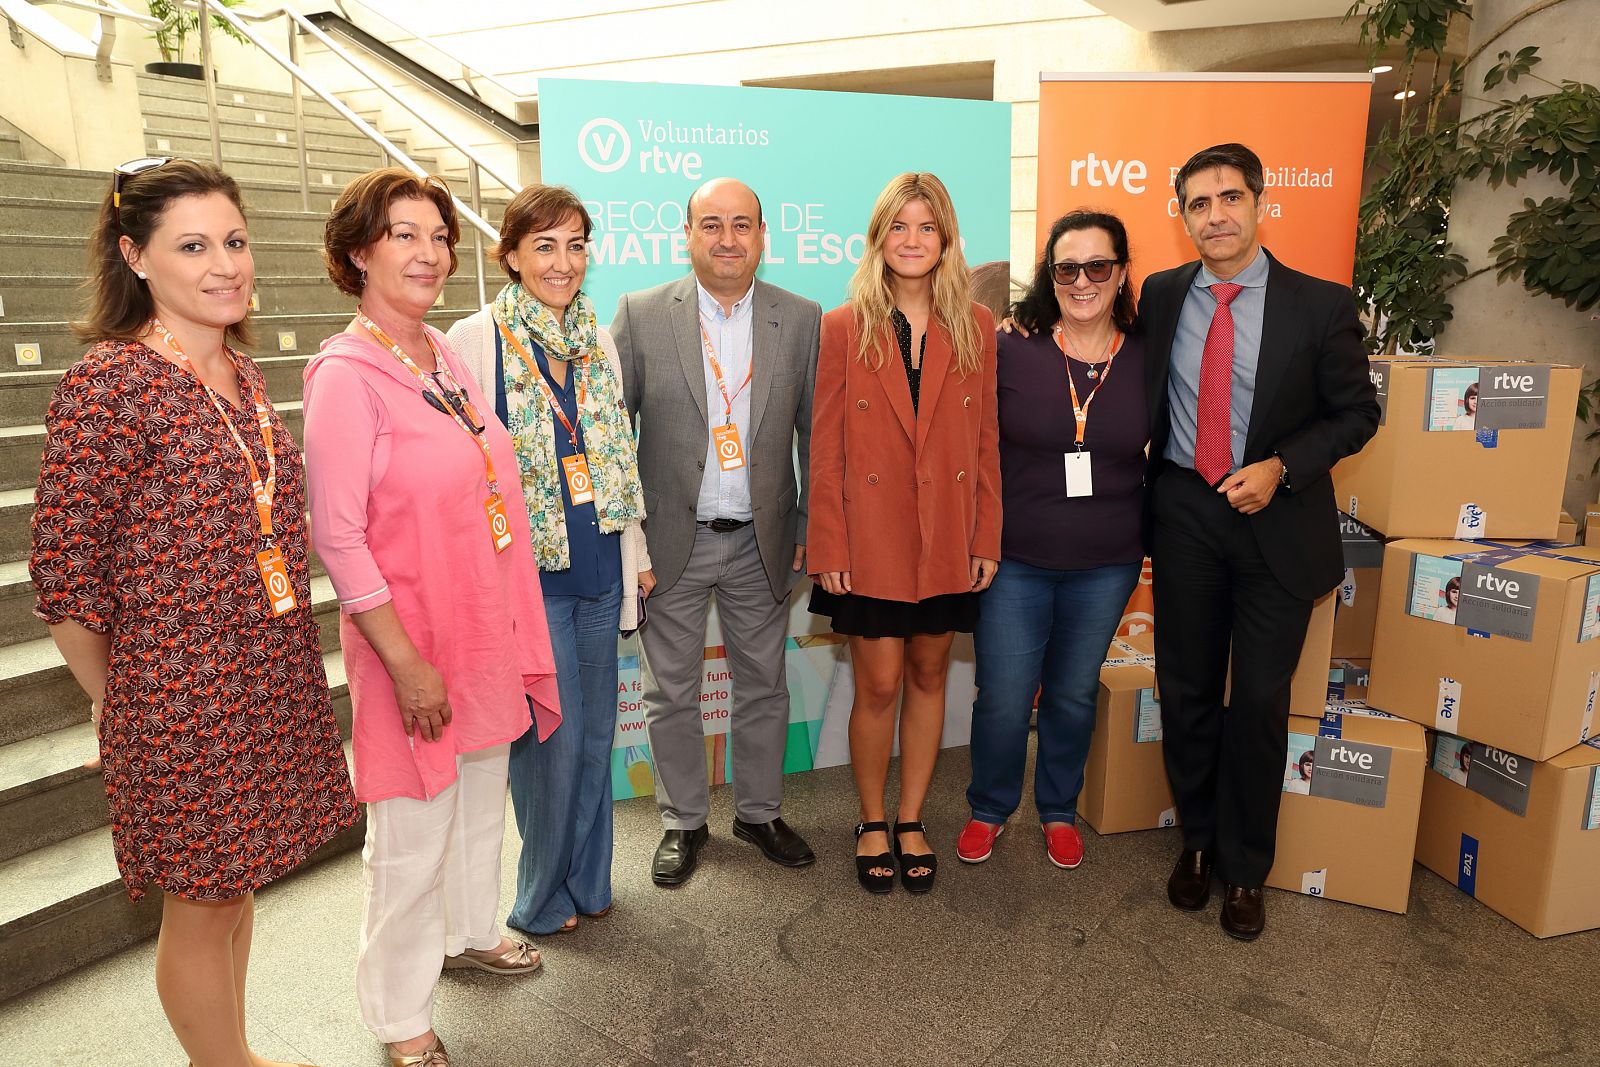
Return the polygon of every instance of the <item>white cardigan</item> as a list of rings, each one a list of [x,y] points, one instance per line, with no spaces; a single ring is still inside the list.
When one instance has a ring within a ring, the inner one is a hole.
[[[447,340],[464,362],[485,396],[492,403],[495,387],[495,340],[498,330],[493,326],[491,307],[486,305],[482,310],[454,324],[446,333]],[[620,629],[631,632],[638,627],[637,574],[652,569],[641,522],[634,522],[623,529],[621,536],[621,563],[623,579]],[[622,379],[620,360],[613,340],[607,329],[599,328],[598,335],[600,346],[620,386]]]

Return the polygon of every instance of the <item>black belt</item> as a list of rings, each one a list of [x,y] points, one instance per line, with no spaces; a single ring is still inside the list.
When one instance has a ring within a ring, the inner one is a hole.
[[[750,526],[753,520],[738,520],[727,518],[718,518],[710,521],[697,520],[698,524],[718,533],[729,533]]]

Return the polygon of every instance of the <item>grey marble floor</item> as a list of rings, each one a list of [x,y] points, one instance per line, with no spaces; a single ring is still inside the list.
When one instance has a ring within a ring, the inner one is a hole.
[[[1088,860],[1074,873],[1050,866],[1026,804],[989,863],[971,868],[954,861],[954,838],[965,818],[966,750],[944,753],[926,817],[945,864],[931,895],[871,897],[855,885],[850,862],[855,805],[847,767],[789,778],[786,817],[812,841],[820,862],[800,872],[779,868],[730,835],[731,794],[719,790],[700,871],[677,891],[652,887],[646,868],[659,831],[650,800],[617,805],[616,907],[608,917],[539,941],[546,967],[523,979],[448,971],[439,988],[435,1023],[461,1065],[754,1065],[1287,1064],[1600,1064],[1600,1032],[1592,1024],[1600,933],[1537,941],[1419,866],[1406,917],[1269,890],[1267,931],[1256,944],[1236,944],[1219,931],[1214,912],[1179,914],[1164,901],[1164,880],[1178,844],[1175,830],[1087,838]],[[359,856],[351,854],[304,872],[260,895],[249,1007],[253,1044],[264,1055],[334,1067],[380,1067],[386,1060],[358,1021],[352,979],[360,904]],[[0,1064],[182,1066],[184,1058],[164,1023],[154,989],[152,942],[0,1006]],[[516,846],[514,830],[506,844],[508,889]]]

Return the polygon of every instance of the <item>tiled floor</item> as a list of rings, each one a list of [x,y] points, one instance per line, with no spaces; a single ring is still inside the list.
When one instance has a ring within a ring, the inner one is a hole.
[[[1600,933],[1537,941],[1427,871],[1416,868],[1410,913],[1404,917],[1269,890],[1268,932],[1251,946],[1232,942],[1217,927],[1215,913],[1179,914],[1164,901],[1164,880],[1178,844],[1175,830],[1088,838],[1088,861],[1074,873],[1051,867],[1025,808],[988,863],[969,868],[954,861],[953,839],[965,817],[966,750],[945,753],[927,816],[945,865],[930,897],[871,897],[855,886],[849,857],[855,810],[847,767],[789,778],[786,816],[815,846],[820,863],[804,871],[781,870],[730,836],[731,795],[715,796],[711,843],[693,880],[675,892],[653,888],[646,869],[658,826],[649,800],[617,806],[616,910],[574,933],[539,939],[547,965],[538,975],[509,980],[472,972],[448,972],[440,983],[436,1023],[460,1065],[794,1065],[1271,1064],[1600,1064],[1600,1033],[1592,1024]],[[385,1060],[358,1020],[352,978],[360,903],[359,856],[352,854],[305,872],[260,896],[249,1010],[257,1052],[332,1067],[381,1067]],[[0,1064],[183,1065],[153,991],[153,943],[127,952],[0,1007]]]

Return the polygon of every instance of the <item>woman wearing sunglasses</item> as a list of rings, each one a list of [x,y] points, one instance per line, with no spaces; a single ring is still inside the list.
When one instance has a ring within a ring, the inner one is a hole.
[[[271,406],[259,368],[231,346],[247,344],[254,269],[239,187],[212,164],[151,157],[119,167],[90,239],[89,306],[74,332],[94,346],[64,375],[51,401],[33,527],[31,573],[38,592],[37,608],[74,676],[102,712],[100,742],[116,860],[131,899],[153,884],[164,896],[155,978],[163,1009],[182,1047],[197,1067],[264,1065],[245,1044],[244,993],[254,918],[253,891],[286,873],[357,819],[310,606],[304,476],[300,452]]]
[[[998,344],[998,399],[1004,526],[1001,569],[984,599],[974,641],[978,693],[973,707],[969,804],[973,815],[958,840],[958,857],[968,863],[984,862],[1021,798],[1030,720],[1037,693],[1038,738],[1034,791],[1049,860],[1062,869],[1079,866],[1085,850],[1074,820],[1094,723],[1099,671],[1143,562],[1144,451],[1149,437],[1143,342],[1137,334],[1126,229],[1113,214],[1076,210],[1053,224],[1031,286],[1011,314],[1023,331],[1001,333]]]
[[[455,268],[459,226],[452,198],[441,181],[391,167],[352,181],[337,200],[324,232],[327,269],[337,288],[360,301],[347,330],[327,340],[305,371],[305,432],[314,543],[340,599],[343,652],[353,705],[356,796],[367,804],[366,911],[357,968],[357,993],[365,1024],[385,1044],[395,1067],[439,1067],[450,1060],[432,1026],[433,993],[442,964],[506,975],[532,972],[541,962],[532,947],[502,935],[496,923],[509,744],[532,727],[542,741],[560,722],[553,661],[512,441],[494,417],[460,357],[423,320]]]
[[[542,741],[530,733],[511,745],[511,793],[523,845],[509,926],[539,935],[575,929],[581,915],[598,918],[610,909],[612,853],[611,753],[617,705],[617,633],[638,628],[639,604],[654,583],[641,525],[644,504],[616,349],[583,289],[591,219],[579,198],[566,188],[534,184],[520,191],[506,207],[496,257],[510,279],[492,305],[453,326],[448,335],[513,438],[556,661],[564,727]]]

